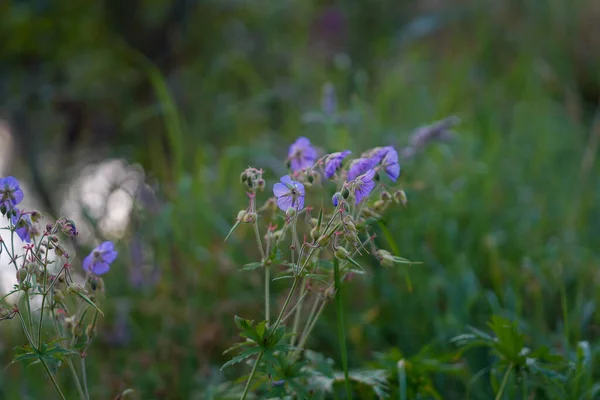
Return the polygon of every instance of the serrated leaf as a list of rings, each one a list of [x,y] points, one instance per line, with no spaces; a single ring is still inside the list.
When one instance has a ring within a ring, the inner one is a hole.
[[[255,354],[259,353],[263,350],[260,347],[256,346],[257,347],[252,347],[246,350],[240,354],[234,357],[223,365],[220,370],[222,370],[230,366],[234,365],[243,361],[249,358]]]
[[[254,263],[249,263],[244,265],[241,269],[241,270],[248,271],[257,269],[263,266],[263,263],[261,262],[252,262]]]

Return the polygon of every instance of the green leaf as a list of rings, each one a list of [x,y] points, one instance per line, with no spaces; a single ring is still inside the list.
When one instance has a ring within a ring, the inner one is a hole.
[[[230,366],[234,365],[243,361],[262,351],[262,348],[261,348],[257,346],[246,349],[245,351],[238,355],[234,357],[223,365],[220,370],[222,370]]]
[[[261,262],[252,262],[254,263],[245,264],[241,269],[241,270],[248,271],[257,269],[263,266],[263,263]]]
[[[286,279],[290,279],[290,278],[292,279],[296,277],[292,275],[284,275],[282,276],[277,277],[271,280],[274,281]]]

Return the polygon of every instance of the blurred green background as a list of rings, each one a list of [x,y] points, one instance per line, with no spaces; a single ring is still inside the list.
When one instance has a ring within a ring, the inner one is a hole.
[[[389,242],[380,234],[380,244],[422,264],[410,267],[411,286],[406,283],[406,268],[382,269],[374,258],[364,257],[369,274],[348,284],[355,295],[347,306],[351,368],[373,361],[375,351],[412,356],[428,345],[439,355],[453,352],[449,339],[470,325],[484,329],[492,313],[518,321],[529,343],[544,344],[558,351],[588,339],[598,362],[600,257],[600,184],[597,154],[600,141],[600,6],[594,0],[508,1],[431,0],[423,1],[106,0],[98,1],[8,0],[0,3],[0,117],[7,122],[0,129],[2,175],[14,175],[22,181],[31,206],[53,217],[68,215],[81,226],[80,247],[86,251],[99,239],[115,239],[121,255],[106,280],[106,318],[101,322],[100,337],[88,352],[92,398],[113,398],[125,388],[134,388],[139,399],[204,399],[212,386],[240,376],[245,369],[220,371],[224,350],[238,339],[232,316],[260,316],[263,298],[260,271],[240,272],[239,267],[258,258],[250,232],[242,230],[228,244],[223,239],[246,200],[238,176],[247,165],[265,168],[268,187],[283,173],[287,146],[301,134],[326,151],[353,150],[355,154],[378,145],[406,146],[416,128],[456,114],[461,120],[450,142],[433,143],[417,156],[401,161],[403,174],[399,184],[408,194],[408,208],[395,210],[386,217]],[[17,321],[0,322],[0,399],[40,399],[55,396],[39,366],[10,365],[14,346],[22,344]],[[465,375],[435,375],[433,383],[443,398],[463,399],[470,378],[489,364],[489,354],[475,351],[462,361]],[[322,86],[328,81],[334,85],[345,124],[306,123],[306,114],[320,110]],[[312,339],[311,347],[339,360],[334,311],[327,310]],[[470,385],[472,398],[493,399],[489,383],[484,378]],[[282,302],[287,284],[279,281],[273,288]]]

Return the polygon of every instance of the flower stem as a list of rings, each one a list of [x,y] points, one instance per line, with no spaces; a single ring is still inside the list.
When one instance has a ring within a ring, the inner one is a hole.
[[[57,392],[62,400],[66,400],[66,398],[59,387],[58,384],[55,379],[47,364],[43,358],[39,358],[39,359],[46,370],[46,371],[52,382]]]
[[[258,355],[254,365],[249,376],[244,390],[240,399],[241,400],[245,400],[246,397],[248,393],[250,386],[262,357],[263,353],[262,350]]]
[[[265,318],[267,327],[269,326],[270,320],[270,266],[265,265],[264,267],[265,271]]]
[[[83,385],[84,393],[85,391],[85,396],[86,400],[89,400],[90,398],[87,381],[86,368],[85,361],[85,357],[81,357],[80,360]]]
[[[76,371],[73,363],[70,357],[66,360],[74,380],[75,381],[77,390],[81,399],[82,400],[86,400],[88,399],[84,393]]]
[[[295,361],[304,347],[305,344],[316,323],[325,307],[327,301],[324,300],[314,316],[311,321],[309,317],[309,323],[305,329],[303,333],[299,343],[297,347],[292,355],[291,360]],[[317,304],[317,302],[314,303]]]
[[[512,362],[507,369],[505,373],[498,392],[495,398],[495,400],[499,400],[501,399],[511,371],[513,367],[513,366]]]
[[[305,276],[302,280],[302,287],[299,299],[296,308],[291,339],[290,340],[290,344],[293,346],[295,343],[296,339],[302,311],[303,300],[305,296],[306,291],[307,291],[306,287],[307,279]]]
[[[337,313],[338,335],[338,341],[339,339],[345,382],[345,386],[347,394],[347,398],[351,400],[351,391],[348,368],[348,364],[344,321],[343,306],[343,296],[342,292],[340,270],[339,265],[339,261],[336,257],[333,259],[334,271],[334,276],[336,293],[335,297]]]

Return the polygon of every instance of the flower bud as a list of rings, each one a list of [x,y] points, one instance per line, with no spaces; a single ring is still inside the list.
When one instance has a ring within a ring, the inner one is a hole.
[[[247,213],[247,211],[245,210],[240,210],[237,215],[237,221],[241,222],[243,221],[245,216]]]
[[[384,190],[381,192],[380,199],[385,202],[390,202],[392,199],[392,197],[390,193]]]
[[[60,245],[56,245],[55,249],[55,254],[60,257],[63,256],[67,254],[65,249]]]
[[[335,251],[335,257],[341,260],[346,260],[349,256],[349,252],[343,247],[337,247]]]
[[[311,231],[310,233],[311,237],[313,240],[317,240],[320,236],[320,230],[316,225]]]
[[[332,202],[335,207],[337,207],[339,203],[341,198],[341,194],[340,192],[336,192],[333,196],[332,198]]]
[[[246,213],[243,219],[243,222],[246,223],[254,223],[257,219],[257,214],[255,213]]]
[[[295,216],[297,211],[296,208],[292,207],[289,207],[286,212],[286,216],[289,218],[291,218]]]
[[[245,172],[243,172],[240,177],[240,180],[242,184],[246,182],[248,179],[248,174]]]
[[[33,223],[36,223],[40,221],[43,217],[43,216],[39,211],[35,210],[33,210],[30,215],[30,218]]]
[[[373,207],[375,212],[379,213],[384,212],[388,205],[388,203],[382,200],[378,200],[374,203]]]
[[[59,242],[59,238],[55,235],[53,234],[48,237],[48,242],[54,245],[58,244]]]
[[[310,224],[313,228],[314,227],[318,225],[318,219],[316,218],[311,218],[310,220]]]
[[[407,197],[404,191],[403,190],[399,190],[394,193],[393,198],[394,202],[398,204],[403,204],[401,205],[406,206],[407,202]]]
[[[27,278],[28,274],[28,272],[26,268],[20,268],[17,272],[17,279],[19,283],[23,283]]]
[[[334,287],[335,286],[329,286],[325,292],[325,294],[326,298],[331,299],[335,298],[336,291]]]
[[[394,260],[392,255],[388,251],[381,249],[376,252],[377,259],[378,257],[381,263],[384,267],[392,267],[394,264]]]
[[[39,270],[38,264],[34,262],[29,262],[26,267],[28,273],[33,275],[37,273]]]
[[[66,317],[64,320],[65,329],[72,330],[75,324],[75,318],[73,317]]]
[[[90,339],[94,337],[95,333],[96,330],[94,325],[90,324],[89,324],[86,329],[86,336]]]
[[[275,240],[278,241],[282,240],[284,233],[284,231],[282,230],[278,230],[273,233],[273,235]]]
[[[315,176],[313,174],[309,174],[307,178],[307,182],[311,184],[313,184],[315,181]]]
[[[90,286],[94,291],[98,290],[103,291],[104,289],[104,284],[102,279],[96,276],[92,276],[94,277],[91,277],[89,282],[90,284]]]
[[[81,285],[73,283],[68,286],[67,290],[69,294],[85,293],[85,290]]]
[[[265,186],[265,180],[261,178],[262,179],[258,179],[257,183],[258,189],[263,190],[264,190]]]
[[[59,289],[56,289],[54,292],[54,301],[57,303],[62,303],[64,300],[64,296],[63,292]]]
[[[378,182],[380,181],[380,176],[379,172],[376,172],[374,176],[374,180]]]
[[[349,191],[348,187],[344,187],[341,192],[341,195],[344,199],[348,199],[350,195],[350,189]]]
[[[3,202],[1,206],[0,204],[0,212],[2,215],[6,215],[7,211],[8,211],[6,206]]]
[[[329,244],[330,240],[330,236],[328,235],[321,235],[317,240],[317,244],[321,247],[325,247]]]

